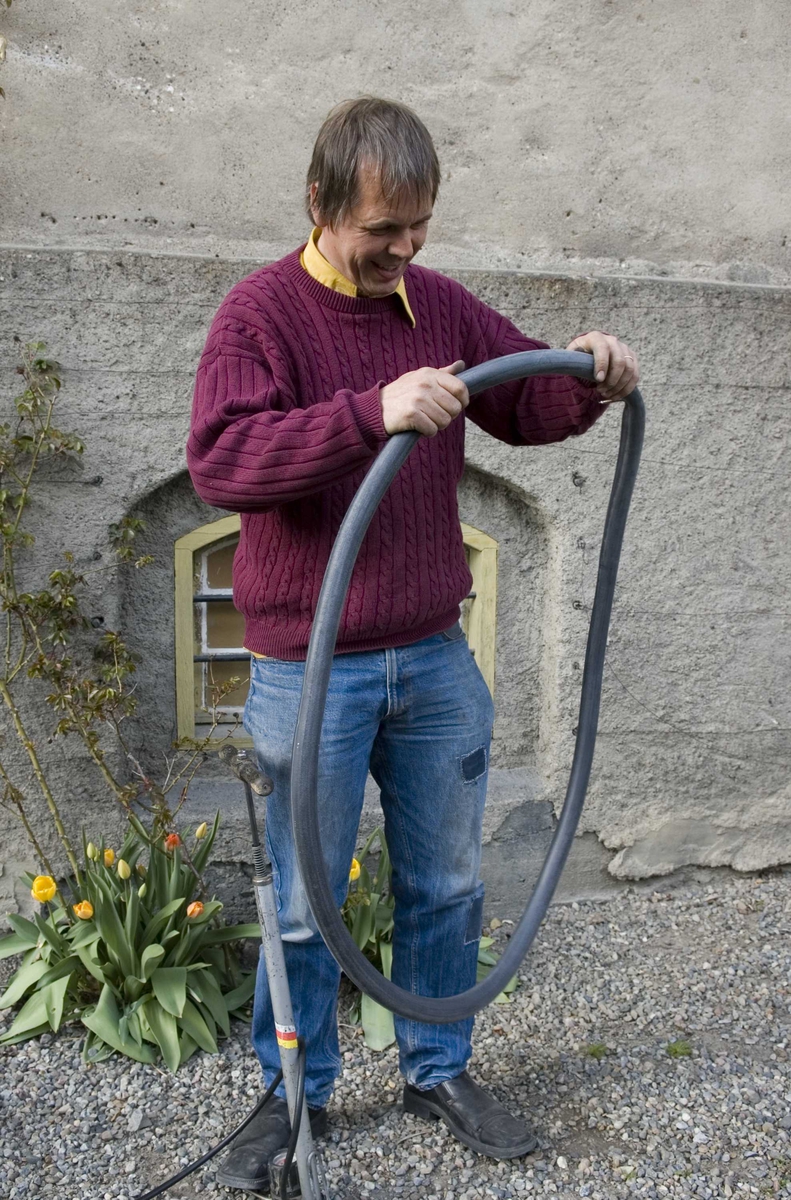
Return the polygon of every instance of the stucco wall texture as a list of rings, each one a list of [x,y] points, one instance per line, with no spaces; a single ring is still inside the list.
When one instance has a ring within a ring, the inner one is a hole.
[[[567,894],[588,894],[694,863],[754,869],[791,861],[791,793],[789,420],[791,299],[787,199],[791,177],[791,35],[786,0],[694,6],[684,0],[499,0],[258,3],[163,0],[146,3],[16,1],[0,15],[8,55],[1,65],[0,314],[0,402],[15,394],[16,336],[44,340],[65,369],[61,422],[88,443],[84,463],[51,471],[29,516],[40,539],[28,562],[33,583],[67,545],[82,564],[100,562],[109,522],[129,512],[145,515],[156,563],[149,573],[94,585],[94,609],[142,651],[137,741],[142,754],[162,756],[174,734],[172,540],[216,516],[190,491],[183,455],[194,369],[211,315],[233,281],[305,240],[304,174],[316,130],[332,103],[360,93],[386,94],[414,105],[435,135],[445,177],[422,262],[449,272],[532,334],[558,345],[595,326],[630,340],[642,358],[649,418],[644,460],[628,531],[610,642],[599,742],[582,837],[566,875]],[[500,544],[495,753],[483,870],[495,912],[515,915],[549,836],[570,765],[584,645],[620,417],[614,410],[584,439],[538,452],[508,449],[469,428],[468,471],[460,490],[461,515]],[[77,747],[68,742],[43,748],[74,823],[109,823],[111,809]],[[209,776],[190,802],[196,822],[221,804],[225,817],[217,870],[249,856],[239,794]],[[0,833],[0,906],[13,900],[16,874],[32,860],[19,830],[3,815]]]
[[[367,91],[411,102],[434,132],[446,177],[426,259],[429,265],[707,277],[757,283],[787,283],[791,277],[787,201],[791,156],[791,31],[786,0],[725,0],[697,6],[686,0],[439,0],[429,5],[410,0],[304,1],[154,0],[144,4],[101,0],[17,0],[0,18],[9,46],[2,72],[3,196],[0,241],[23,244],[98,247],[106,245],[252,258],[276,257],[300,241],[305,229],[301,199],[309,151],[320,122],[334,102]]]
[[[612,626],[597,755],[583,826],[604,879],[650,877],[689,863],[754,869],[791,860],[791,697],[791,613],[789,609],[791,509],[787,478],[791,290],[763,286],[628,279],[568,279],[523,273],[457,272],[463,283],[538,337],[560,345],[576,330],[599,326],[618,330],[643,355],[648,422],[644,459],[629,525]],[[232,283],[256,264],[200,258],[42,250],[8,250],[0,258],[0,380],[11,395],[17,336],[44,338],[65,369],[60,427],[77,431],[87,443],[85,459],[45,480],[30,516],[39,538],[30,571],[43,570],[63,546],[88,565],[105,549],[107,525],[129,511],[145,515],[157,563],[150,573],[129,572],[110,588],[97,579],[92,609],[110,626],[120,624],[141,654],[137,739],[151,761],[166,753],[175,730],[173,679],[173,540],[219,514],[198,502],[185,478],[183,456],[194,367],[212,312]],[[549,810],[561,801],[571,757],[584,647],[601,533],[618,440],[619,412],[615,407],[585,437],[540,450],[507,448],[468,426],[468,473],[460,490],[462,517],[496,537],[500,546],[495,779],[487,835],[487,880],[502,897],[501,912],[517,904],[514,874],[546,840]],[[88,767],[69,743],[45,748],[72,818],[94,824],[111,813]],[[237,861],[248,855],[239,797],[230,800],[221,860]],[[227,793],[217,780],[199,789],[189,815],[202,820]],[[24,858],[22,838],[8,830],[6,867]]]

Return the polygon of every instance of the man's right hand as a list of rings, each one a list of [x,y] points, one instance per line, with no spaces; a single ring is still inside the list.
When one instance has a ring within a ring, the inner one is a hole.
[[[465,368],[464,362],[457,361],[447,367],[439,369],[425,367],[403,375],[380,390],[384,426],[388,435],[414,429],[428,438],[445,428],[469,405],[469,396],[466,386],[455,376]]]

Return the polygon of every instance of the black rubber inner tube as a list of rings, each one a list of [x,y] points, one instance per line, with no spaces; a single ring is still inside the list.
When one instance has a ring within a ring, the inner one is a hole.
[[[566,797],[548,853],[525,911],[496,966],[483,981],[463,993],[439,998],[413,994],[387,980],[359,951],[345,926],[334,899],[321,846],[317,790],[320,737],[338,627],[355,560],[367,528],[385,492],[421,435],[409,432],[392,436],[371,466],[344,518],[330,557],[320,593],[310,639],[293,748],[291,784],[292,825],[299,867],[311,908],[324,941],[345,973],[364,993],[398,1015],[427,1023],[450,1023],[473,1015],[496,997],[517,970],[533,942],[559,881],[582,811],[594,753],[609,622],[624,531],[641,453],[644,429],[644,404],[637,388],[625,399],[620,444],[600,554],[598,574],[587,645],[575,748]],[[563,374],[593,380],[593,356],[577,352],[544,350],[504,356],[460,373],[471,395],[515,379],[536,375]]]

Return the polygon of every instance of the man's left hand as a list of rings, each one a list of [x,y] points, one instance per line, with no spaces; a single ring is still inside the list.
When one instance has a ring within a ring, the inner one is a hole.
[[[626,345],[613,336],[597,331],[593,331],[577,337],[567,346],[567,350],[593,353],[595,362],[594,373],[598,391],[605,403],[623,400],[637,386],[639,379],[639,366],[636,354]]]

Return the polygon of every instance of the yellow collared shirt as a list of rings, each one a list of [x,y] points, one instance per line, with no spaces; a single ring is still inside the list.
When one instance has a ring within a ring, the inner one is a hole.
[[[322,254],[318,247],[318,242],[321,232],[320,227],[314,227],[300,258],[301,266],[318,282],[331,289],[350,296],[357,296],[358,292],[356,285],[335,268]],[[403,276],[394,292],[403,304],[405,313],[413,328],[417,325],[409,302]]]

